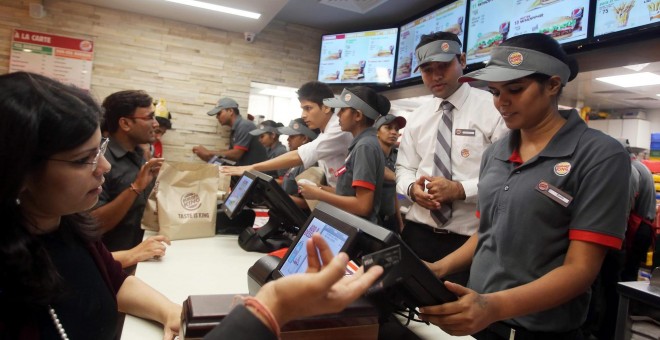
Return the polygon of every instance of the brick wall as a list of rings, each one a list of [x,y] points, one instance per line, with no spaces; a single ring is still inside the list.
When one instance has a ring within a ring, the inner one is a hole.
[[[251,81],[296,87],[309,80],[316,79],[320,52],[321,31],[274,20],[261,32],[254,43],[246,44],[242,32],[230,32],[169,20],[67,1],[49,1],[44,4],[48,15],[40,20],[29,17],[27,0],[0,0],[0,73],[8,72],[11,36],[15,28],[75,37],[92,39],[96,45],[92,76],[92,93],[99,101],[115,91],[129,89],[144,89],[155,98],[164,98],[173,118],[174,129],[166,134],[163,139],[165,156],[168,160],[187,161],[198,159],[191,152],[192,146],[201,144],[213,149],[227,149],[229,129],[220,126],[214,118],[206,115],[220,96],[229,96],[238,101],[244,118],[250,111],[247,107]]]

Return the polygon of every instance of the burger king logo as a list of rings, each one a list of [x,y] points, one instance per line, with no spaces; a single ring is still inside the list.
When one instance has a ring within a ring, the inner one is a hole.
[[[300,127],[301,126],[297,123],[294,123],[292,127],[293,129],[298,130]]]
[[[460,153],[463,158],[468,158],[470,154],[470,151],[468,149],[464,148],[465,149],[462,149]]]
[[[344,101],[346,102],[350,101],[352,97],[351,94],[346,94],[344,97]]]
[[[456,135],[462,135],[462,130],[460,129],[456,129],[455,132]]]
[[[92,48],[92,42],[85,40],[84,40],[80,42],[80,49],[84,51],[90,51]]]
[[[512,66],[518,66],[522,64],[523,60],[524,59],[522,54],[519,52],[512,52],[508,57],[508,63]]]
[[[443,42],[441,45],[441,49],[443,52],[447,52],[449,49],[449,44],[447,42]]]
[[[538,185],[538,189],[542,191],[547,191],[549,186],[548,187],[548,183],[544,181],[541,181]]]
[[[201,205],[201,199],[199,195],[195,193],[192,192],[184,194],[181,198],[181,204],[184,209],[189,210],[194,210],[198,209]]]
[[[567,175],[570,172],[571,168],[571,164],[568,162],[559,162],[561,163],[557,163],[554,167],[554,173],[558,176],[563,176]]]

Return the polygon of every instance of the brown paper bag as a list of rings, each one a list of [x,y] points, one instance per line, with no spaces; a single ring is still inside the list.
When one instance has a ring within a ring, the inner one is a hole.
[[[157,199],[156,195],[158,191],[159,182],[156,178],[155,184],[147,200],[141,223],[142,229],[147,230],[159,232],[158,212],[157,203]]]
[[[218,166],[212,164],[164,162],[158,177],[158,191],[156,195],[159,227],[159,233],[166,236],[171,240],[207,237],[211,237],[215,235],[217,208],[217,192],[219,184]]]

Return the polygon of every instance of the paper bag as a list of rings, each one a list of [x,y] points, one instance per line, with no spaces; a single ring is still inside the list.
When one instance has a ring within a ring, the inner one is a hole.
[[[211,237],[215,235],[217,208],[217,194],[219,178],[218,167],[211,164],[193,163],[164,162],[158,177],[158,190],[156,195],[157,205],[157,213],[159,225],[159,233],[166,236],[171,240],[207,237]]]
[[[314,183],[315,185],[320,186],[324,179],[324,171],[320,167],[314,166],[316,167],[311,167],[307,169],[294,178],[298,181],[302,179],[310,181]],[[318,204],[318,200],[311,200],[305,199],[310,211],[314,210],[317,204]]]
[[[146,230],[155,231],[159,231],[158,213],[157,204],[157,199],[156,195],[158,191],[159,182],[157,178],[155,184],[147,200],[141,223],[142,229]]]

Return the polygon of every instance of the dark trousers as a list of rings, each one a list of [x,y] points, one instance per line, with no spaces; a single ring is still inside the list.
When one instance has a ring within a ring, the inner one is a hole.
[[[416,254],[421,259],[428,262],[434,262],[440,259],[451,253],[463,245],[470,237],[454,233],[437,233],[433,231],[432,227],[412,221],[406,220],[401,236],[403,240]],[[465,286],[469,278],[469,270],[455,273],[442,278],[461,285]]]
[[[639,268],[641,263],[646,261],[647,253],[651,245],[654,238],[652,226],[647,223],[642,221],[637,230],[632,241],[632,249],[626,249],[626,262],[621,275],[623,281],[636,281],[637,279]]]

